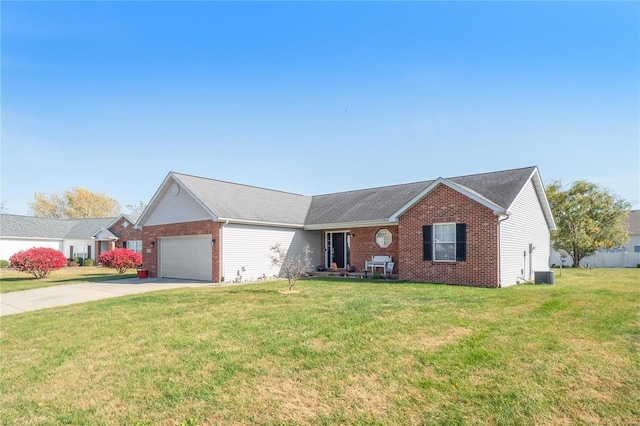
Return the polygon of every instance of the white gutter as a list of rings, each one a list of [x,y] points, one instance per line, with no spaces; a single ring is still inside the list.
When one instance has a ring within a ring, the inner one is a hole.
[[[229,218],[219,217],[217,221],[227,224],[231,223],[236,224],[242,224],[263,226],[282,227],[293,228],[297,228],[301,229],[304,228],[304,224],[298,224],[282,223],[274,222],[260,221],[240,219],[233,219]]]
[[[323,230],[327,229],[350,228],[357,228],[379,226],[383,226],[396,225],[399,223],[397,221],[383,220],[376,220],[374,221],[344,222],[307,225],[303,226],[305,230]]]

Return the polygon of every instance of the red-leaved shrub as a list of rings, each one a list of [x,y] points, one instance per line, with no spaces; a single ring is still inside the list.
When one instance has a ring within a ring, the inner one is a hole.
[[[52,271],[60,269],[66,265],[67,261],[66,257],[59,251],[52,248],[40,247],[35,247],[30,249],[21,251],[11,256],[9,260],[11,267],[19,271],[28,273],[32,275],[36,278],[40,279],[47,278]]]
[[[106,267],[116,269],[118,274],[124,274],[128,269],[137,267],[142,264],[142,258],[140,254],[125,248],[119,248],[107,251],[99,255],[98,261]]]

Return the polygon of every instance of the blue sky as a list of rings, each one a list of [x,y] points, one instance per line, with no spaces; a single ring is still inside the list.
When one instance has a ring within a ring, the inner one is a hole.
[[[149,201],[169,170],[308,195],[434,179],[537,165],[546,184],[555,179],[567,184],[579,179],[594,182],[640,207],[640,2],[625,2],[27,2],[1,2],[1,197],[6,213],[26,214],[35,193],[55,193],[78,186],[116,198],[127,214],[126,205]]]

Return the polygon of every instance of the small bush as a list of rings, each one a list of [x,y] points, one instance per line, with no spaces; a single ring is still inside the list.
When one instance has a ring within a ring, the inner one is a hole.
[[[116,269],[118,274],[124,274],[128,269],[135,268],[142,264],[142,258],[140,254],[125,248],[117,248],[103,253],[99,257],[98,261],[106,267]]]
[[[94,266],[94,260],[90,258],[86,259],[85,258],[83,265],[86,266]]]
[[[0,267],[1,269],[5,269],[9,267],[9,261],[4,259],[0,259]]]
[[[83,266],[83,261],[84,259],[80,257],[75,257],[73,260],[74,262],[78,264],[78,266]]]
[[[28,273],[32,275],[36,278],[41,279],[48,277],[52,271],[60,269],[66,265],[67,260],[60,251],[50,248],[43,247],[35,248],[21,251],[11,256],[9,260],[12,267],[22,272]]]

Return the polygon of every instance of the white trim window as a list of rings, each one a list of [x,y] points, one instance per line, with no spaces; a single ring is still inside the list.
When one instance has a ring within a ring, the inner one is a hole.
[[[382,229],[377,232],[377,233],[375,237],[376,243],[380,248],[387,248],[392,242],[392,233],[387,229]]]
[[[73,248],[73,253],[72,257],[74,258],[78,258],[85,259],[88,257],[87,244],[79,244],[72,246]]]
[[[442,224],[434,224],[434,261],[456,261],[456,223],[444,223]]]
[[[126,241],[126,248],[137,253],[142,254],[142,241],[140,240],[132,240],[130,241]]]
[[[428,261],[451,262],[466,260],[466,223],[437,223],[430,225],[423,225],[423,260]]]

